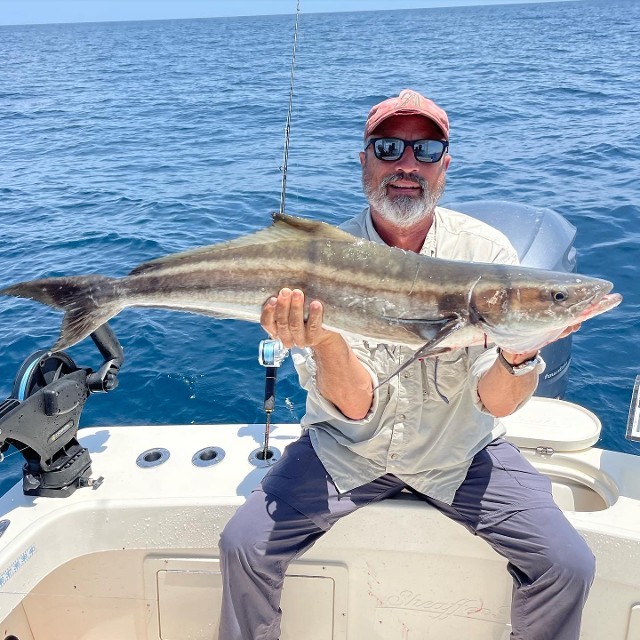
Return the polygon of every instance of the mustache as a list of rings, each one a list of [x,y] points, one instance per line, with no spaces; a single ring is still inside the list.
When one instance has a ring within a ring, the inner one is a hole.
[[[427,190],[428,187],[425,179],[420,176],[416,174],[408,174],[402,171],[397,172],[387,176],[381,181],[380,186],[383,189],[390,184],[401,180],[408,181],[416,182],[423,190]]]

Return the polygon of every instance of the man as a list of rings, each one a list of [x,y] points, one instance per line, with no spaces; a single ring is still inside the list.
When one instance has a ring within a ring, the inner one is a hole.
[[[485,540],[509,561],[508,569],[513,577],[512,638],[520,640],[578,640],[582,608],[594,576],[594,558],[587,546],[552,500],[549,480],[537,472],[503,436],[494,418],[511,414],[533,394],[543,364],[537,353],[512,353],[477,347],[417,361],[381,388],[375,387],[411,355],[409,348],[346,338],[322,327],[323,307],[313,300],[306,323],[303,315],[304,292],[285,288],[264,305],[262,327],[289,347],[299,347],[293,357],[302,383],[308,394],[303,436],[288,448],[222,532],[220,544],[224,589],[219,640],[276,640],[280,631],[280,593],[287,565],[343,516],[371,502],[394,496],[405,487]],[[406,90],[372,108],[367,119],[361,160],[363,188],[370,207],[343,226],[345,230],[373,241],[441,258],[486,262],[516,263],[517,255],[505,237],[491,227],[456,212],[437,207],[451,159],[448,153],[449,122],[444,110],[414,91]]]

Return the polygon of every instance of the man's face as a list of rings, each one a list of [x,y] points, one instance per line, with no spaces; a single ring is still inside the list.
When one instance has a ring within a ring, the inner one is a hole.
[[[445,184],[445,176],[451,157],[445,154],[437,163],[426,163],[416,160],[412,148],[408,145],[399,159],[395,161],[380,160],[375,156],[372,144],[359,155],[363,171],[362,176],[363,190],[373,210],[393,224],[402,227],[411,226],[431,215],[444,190]],[[412,116],[394,116],[384,121],[374,132],[371,137],[394,137],[406,140],[431,139],[443,139],[442,132],[434,123],[424,117],[411,115]]]

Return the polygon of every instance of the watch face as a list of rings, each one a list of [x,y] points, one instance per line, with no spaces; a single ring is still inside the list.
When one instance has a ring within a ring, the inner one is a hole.
[[[535,363],[534,365],[527,363],[526,364],[520,365],[513,368],[513,375],[518,376],[524,375],[535,369]]]
[[[520,365],[513,366],[513,374],[517,376],[526,374],[536,369],[540,362],[540,358],[537,354],[533,359],[520,364]]]

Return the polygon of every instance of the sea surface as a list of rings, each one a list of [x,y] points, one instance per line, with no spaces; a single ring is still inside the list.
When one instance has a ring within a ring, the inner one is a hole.
[[[567,398],[596,412],[603,422],[601,447],[638,454],[640,447],[624,439],[627,412],[635,377],[640,371],[640,223],[640,2],[616,0],[305,15],[302,0],[287,180],[287,212],[339,224],[363,208],[358,157],[366,112],[378,101],[409,86],[437,100],[450,114],[452,159],[444,203],[495,198],[557,210],[577,227],[578,268],[582,273],[612,280],[625,299],[619,308],[587,323],[575,336]],[[90,273],[124,277],[136,264],[168,253],[229,239],[265,226],[279,206],[285,122],[287,115],[295,3],[291,15],[191,20],[0,27],[0,286],[43,276]],[[190,424],[263,421],[264,370],[257,362],[258,342],[266,336],[258,325],[160,310],[126,310],[111,323],[127,354],[117,391],[88,398],[82,425]],[[61,315],[36,303],[3,297],[0,301],[0,395],[5,398],[23,358],[54,343]],[[300,420],[305,400],[289,360],[280,371],[274,422]],[[0,465],[0,492],[21,477],[21,456],[13,447]],[[96,368],[103,362],[89,339],[68,351],[77,364]]]

